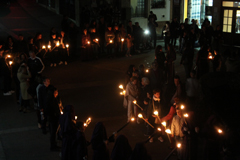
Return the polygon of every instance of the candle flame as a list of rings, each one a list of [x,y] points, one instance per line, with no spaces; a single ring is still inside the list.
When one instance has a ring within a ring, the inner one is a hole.
[[[158,116],[158,111],[154,111],[154,115]]]
[[[165,121],[161,123],[165,128],[166,126],[166,122]]]
[[[85,128],[87,125],[85,122],[84,124]]]
[[[91,118],[89,116],[88,120],[91,121]]]
[[[7,55],[8,58],[11,58],[11,55]]]
[[[184,117],[188,117],[188,114],[184,114]]]
[[[181,148],[181,143],[178,143],[177,146],[179,148]]]
[[[77,116],[75,116],[75,120],[77,120]]]
[[[12,65],[13,61],[9,61],[9,65]]]
[[[161,128],[157,128],[158,131],[161,131]]]
[[[66,44],[66,48],[70,47],[69,46],[69,44]]]
[[[218,133],[222,134],[220,133],[224,132],[220,129],[218,129]]]
[[[99,40],[96,38],[95,40],[98,42]]]
[[[119,85],[119,88],[122,89],[123,89],[123,85]]]
[[[124,89],[123,91],[123,95],[125,95],[126,91]]]
[[[58,43],[57,41],[56,46],[59,46],[59,42]]]
[[[171,134],[171,130],[170,129],[166,129],[165,131],[166,133]]]
[[[140,118],[143,118],[143,115],[142,114],[138,114],[139,119]]]
[[[111,43],[114,41],[110,40],[110,44]]]
[[[124,38],[122,38],[121,41],[124,42]]]
[[[63,114],[62,110],[61,113],[62,114]]]
[[[123,92],[120,92],[120,95],[123,95]]]
[[[44,45],[43,44],[42,49],[45,49],[47,47]]]
[[[135,118],[131,118],[131,121],[135,121]]]
[[[136,104],[137,102],[138,101],[134,100],[133,103]]]
[[[184,109],[186,107],[183,105],[181,105],[181,109]]]
[[[90,41],[86,42],[89,44],[90,44]]]
[[[51,45],[48,45],[48,48],[51,48]]]
[[[150,72],[148,71],[150,70],[146,69],[146,73]]]
[[[207,58],[212,59],[213,59],[212,55],[211,55]]]

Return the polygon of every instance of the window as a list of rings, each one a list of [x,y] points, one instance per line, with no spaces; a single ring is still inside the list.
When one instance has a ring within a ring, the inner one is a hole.
[[[236,7],[240,8],[240,2],[227,1],[223,1],[222,4],[223,7]]]
[[[223,32],[231,33],[232,31],[232,22],[233,10],[224,10],[223,23]]]
[[[236,33],[240,34],[240,10],[237,10],[236,13],[236,20],[235,33]]]

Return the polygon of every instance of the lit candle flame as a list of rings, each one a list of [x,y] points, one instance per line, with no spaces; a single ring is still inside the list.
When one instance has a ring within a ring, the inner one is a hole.
[[[58,43],[57,41],[56,46],[59,46],[59,42]]]
[[[90,44],[90,41],[86,42],[89,44]]]
[[[91,118],[89,116],[88,120],[91,121]]]
[[[134,100],[133,103],[136,104],[137,102],[138,101]]]
[[[135,121],[135,118],[131,118],[131,121]]]
[[[181,105],[181,109],[184,109],[186,107],[183,105]]]
[[[188,114],[184,114],[184,117],[188,117]]]
[[[11,55],[7,55],[8,58],[11,58]]]
[[[218,133],[222,134],[220,133],[224,132],[220,129],[218,129]]]
[[[143,118],[143,115],[142,114],[138,114],[139,119],[140,118]]]
[[[171,134],[171,130],[170,129],[166,129],[165,131],[166,133]]]
[[[150,70],[146,69],[146,73],[150,72],[148,71]]]
[[[95,40],[98,42],[99,40],[96,38]]]
[[[161,131],[161,128],[157,128],[158,131]]]
[[[179,148],[181,148],[181,143],[178,143],[177,146]]]
[[[166,126],[166,122],[165,121],[161,123],[165,128]]]
[[[61,113],[62,114],[63,114],[62,110]]]
[[[51,45],[48,45],[49,50],[51,47]]]
[[[207,58],[212,59],[213,59],[212,55],[211,55]]]
[[[75,120],[77,120],[77,116],[75,116]]]
[[[122,89],[123,89],[123,85],[119,85],[119,88]]]
[[[125,95],[126,91],[124,89],[123,91],[123,95]]]
[[[69,46],[69,44],[66,44],[66,48],[70,47]]]
[[[120,95],[123,95],[123,92],[120,92]]]
[[[110,40],[110,44],[111,43],[114,41]]]
[[[45,49],[47,47],[44,45],[43,44],[42,49]]]
[[[121,41],[124,42],[124,38],[122,38]]]
[[[85,128],[87,125],[85,122],[84,124]]]
[[[9,65],[12,65],[13,61],[9,61]]]
[[[154,111],[154,115],[158,116],[158,111]]]

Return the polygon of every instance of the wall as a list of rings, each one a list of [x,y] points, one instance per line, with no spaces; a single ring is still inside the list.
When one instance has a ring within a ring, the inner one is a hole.
[[[170,18],[170,11],[171,13],[170,4],[170,0],[165,0],[166,2],[165,8],[153,9],[151,9],[151,4],[150,7],[150,11],[148,13],[151,11],[153,11],[154,15],[155,13],[157,17],[157,22],[164,21],[168,21],[172,20]],[[162,17],[163,14],[165,17]]]

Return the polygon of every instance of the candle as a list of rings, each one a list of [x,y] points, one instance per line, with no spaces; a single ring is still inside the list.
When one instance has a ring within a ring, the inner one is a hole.
[[[113,43],[112,39],[111,41],[110,39],[110,43]]]
[[[58,43],[57,41],[56,46],[59,46],[59,42]]]
[[[157,128],[158,131],[161,131],[161,128]]]
[[[90,44],[90,41],[86,42],[89,44]]]
[[[69,46],[69,44],[66,44],[66,48],[70,47]]]
[[[218,133],[221,134],[223,131],[220,129],[218,129]]]
[[[77,116],[75,116],[75,120],[77,120]]]
[[[181,143],[178,143],[177,146],[177,148],[181,148]]]
[[[166,133],[171,134],[171,130],[170,129],[166,129],[165,131]]]
[[[150,70],[146,69],[146,73],[150,72],[148,71]]]
[[[119,88],[122,89],[123,89],[123,85],[119,85]]]
[[[7,55],[8,58],[11,58],[11,55]]]
[[[166,122],[165,121],[161,123],[165,128],[166,126]]]
[[[154,111],[154,115],[158,116],[158,111]]]
[[[121,41],[124,42],[124,38],[122,38]]]
[[[48,49],[52,48],[51,47],[51,45],[48,45]]]
[[[138,117],[144,120],[147,124],[153,128],[154,128],[154,126],[150,124],[147,120],[144,119],[142,114],[140,114],[142,113],[138,114]]]
[[[187,119],[188,115],[189,114],[184,114],[184,118],[185,116]]]
[[[185,108],[184,105],[181,105],[181,109],[184,109]]]
[[[96,37],[95,41],[98,42],[99,41]]]
[[[62,110],[61,113],[62,114],[63,114]]]
[[[142,110],[144,109],[138,105],[136,100],[134,100],[133,103]]]
[[[14,61],[9,61],[9,65],[11,66],[13,62]]]
[[[43,44],[42,49],[45,49],[47,47],[44,45]]]

